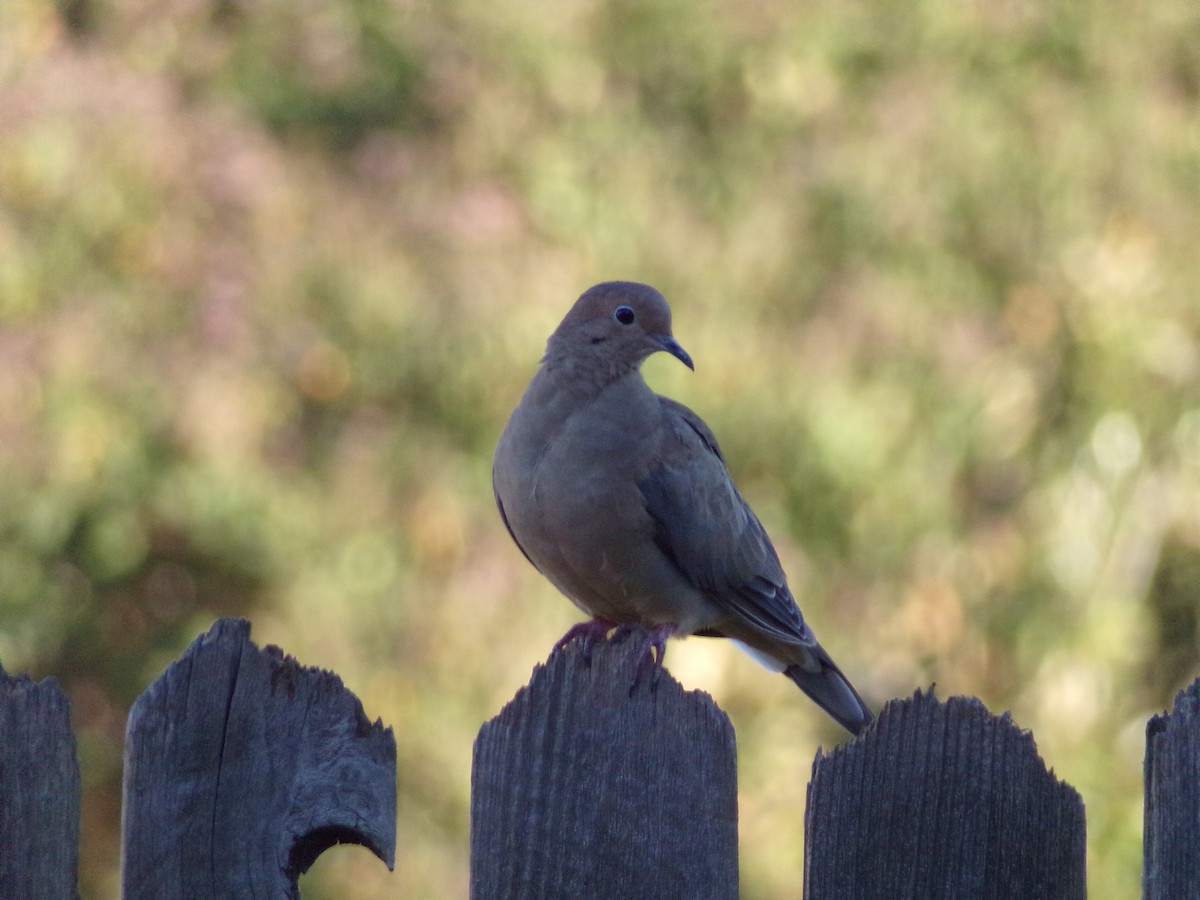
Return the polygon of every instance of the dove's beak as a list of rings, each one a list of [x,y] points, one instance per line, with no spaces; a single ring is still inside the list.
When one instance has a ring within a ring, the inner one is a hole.
[[[673,337],[669,336],[660,336],[656,338],[664,350],[679,360],[690,369],[694,371],[694,365],[691,357]]]

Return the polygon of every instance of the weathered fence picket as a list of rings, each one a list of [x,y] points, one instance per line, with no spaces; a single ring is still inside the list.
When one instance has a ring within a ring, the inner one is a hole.
[[[1145,807],[1143,841],[1144,862],[1143,883],[1143,900],[1197,900],[1200,896],[1200,679],[1177,696],[1171,714],[1152,717],[1147,726],[1147,745],[1144,768]]]
[[[846,744],[827,754],[818,751],[809,788],[806,814],[805,897],[835,900],[874,897],[987,900],[1045,898],[1080,900],[1086,896],[1086,834],[1083,802],[1076,791],[1046,771],[1030,734],[1019,729],[1008,715],[993,717],[977,699],[957,697],[940,704],[931,693],[918,692],[913,698],[889,701],[867,739]]]
[[[249,641],[249,622],[225,619],[200,638],[134,704],[127,727],[123,813],[123,893],[126,898],[297,897],[296,880],[329,845],[349,842],[363,844],[392,867],[396,832],[396,747],[391,729],[368,720],[358,699],[331,673],[302,666],[273,646],[260,650]]]
[[[639,641],[597,645],[588,665],[578,644],[569,646],[536,669],[531,681],[497,717],[483,726],[476,743],[472,778],[471,891],[472,898],[625,897],[736,898],[738,894],[736,761],[733,727],[707,694],[686,691],[665,671],[653,691],[648,682],[629,690],[638,661]]]
[[[52,677],[35,683],[25,676],[10,677],[0,666],[0,898],[68,898],[77,896],[77,881],[81,784],[67,697]]]
[[[328,845],[347,841],[364,844],[391,867],[396,836],[395,743],[390,729],[368,721],[359,702],[333,674],[301,666],[276,648],[255,648],[244,620],[221,620],[195,642],[133,706],[127,730],[123,840],[124,898],[297,897],[297,878]],[[738,896],[735,736],[728,719],[706,694],[686,691],[665,671],[655,691],[629,688],[638,646],[631,642],[598,644],[587,662],[577,646],[554,655],[478,735],[472,777],[471,892],[474,899],[551,897],[730,898]],[[1084,807],[1075,791],[1045,770],[1030,735],[968,697],[941,702],[920,691],[912,698],[890,702],[866,736],[816,757],[809,789],[803,891],[811,898],[1083,898],[1084,894]],[[80,781],[67,699],[52,677],[36,683],[0,672],[0,899],[77,898]],[[1200,900],[1200,679],[1147,726],[1144,896],[1149,900]]]

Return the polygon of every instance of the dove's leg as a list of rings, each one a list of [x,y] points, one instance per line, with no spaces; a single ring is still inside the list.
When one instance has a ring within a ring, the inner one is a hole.
[[[568,631],[554,646],[550,654],[553,655],[572,642],[578,640],[581,646],[583,659],[586,665],[590,666],[593,646],[599,641],[605,639],[610,631],[617,627],[616,623],[600,617],[595,617],[590,620],[573,625]]]
[[[650,691],[656,690],[661,673],[668,639],[675,633],[677,626],[671,622],[650,627],[645,633],[633,683],[630,688],[631,696],[646,674],[650,674]]]
[[[617,626],[610,639],[612,643],[617,644],[622,642],[631,635],[634,631],[639,630],[637,626],[629,624],[622,624]]]

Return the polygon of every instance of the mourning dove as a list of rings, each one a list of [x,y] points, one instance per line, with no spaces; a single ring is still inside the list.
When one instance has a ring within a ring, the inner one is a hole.
[[[667,300],[649,285],[609,281],[585,291],[550,337],[541,365],[504,430],[494,458],[493,486],[501,517],[520,550],[548,580],[593,619],[570,630],[560,644],[582,637],[589,645],[616,627],[646,631],[642,662],[661,667],[668,637],[694,635],[730,637],[770,669],[784,673],[838,722],[857,736],[873,720],[870,711],[806,625],[766,531],[733,484],[713,432],[691,409],[653,392],[640,375],[641,363],[654,352],[665,351],[693,369],[692,359],[673,337]]]

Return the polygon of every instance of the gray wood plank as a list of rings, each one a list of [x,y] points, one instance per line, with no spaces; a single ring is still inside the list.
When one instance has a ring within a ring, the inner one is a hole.
[[[1077,792],[1045,769],[1030,733],[1020,730],[1008,715],[993,717],[978,699],[957,697],[940,704],[932,693],[918,692],[913,698],[889,702],[875,725],[862,738],[816,757],[806,811],[805,896],[822,900],[842,898],[1014,898],[1084,898],[1086,893],[1086,833],[1083,803]]]
[[[477,900],[501,898],[736,898],[738,894],[736,759],[734,731],[727,717],[705,693],[687,692],[665,671],[653,692],[647,683],[630,692],[639,646],[637,639],[596,645],[589,667],[575,644],[551,657],[497,717],[484,725],[476,740],[472,781],[471,896]]]
[[[1144,848],[1143,897],[1147,900],[1195,900],[1200,897],[1200,682],[1199,678],[1176,697],[1171,714],[1156,715],[1148,722],[1144,771]]]
[[[249,641],[249,622],[223,619],[201,637],[134,704],[127,727],[123,820],[123,892],[128,900],[176,898],[298,897],[296,881],[326,847],[347,841],[367,846],[391,868],[394,862],[396,818],[396,747],[391,729],[368,720],[358,700],[333,673],[304,667],[275,647],[259,649]]]
[[[7,900],[77,898],[81,786],[75,740],[70,726],[69,701],[55,680],[49,677],[35,683],[25,675],[10,677],[0,666],[0,896]]]

